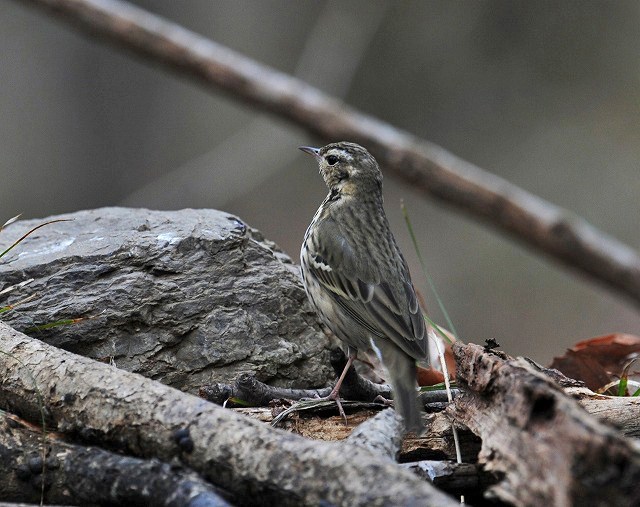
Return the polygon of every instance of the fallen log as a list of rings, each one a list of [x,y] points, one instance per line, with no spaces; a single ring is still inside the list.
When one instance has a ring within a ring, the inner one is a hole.
[[[346,442],[369,450],[374,453],[388,458],[395,461],[403,439],[403,425],[401,420],[393,409],[386,409],[375,416],[369,419],[355,428],[347,438]]]
[[[453,346],[457,367],[457,379],[462,391],[448,411],[457,421],[467,426],[483,440],[478,462],[488,471],[496,473],[502,479],[489,489],[489,493],[510,504],[535,506],[544,505],[564,506],[581,505],[640,505],[640,446],[589,414],[546,375],[535,369],[525,359],[513,359],[502,353],[491,351],[476,345],[465,345],[458,343]]]
[[[585,410],[596,417],[601,421],[618,429],[620,433],[628,437],[640,438],[640,397],[626,397],[608,396],[596,394],[585,388],[580,389],[568,389],[567,393],[573,396]]]
[[[153,459],[147,460],[120,455],[95,447],[89,447],[66,442],[58,435],[25,426],[8,414],[0,412],[0,469],[6,472],[0,474],[0,500],[38,503],[43,498],[50,502],[72,505],[150,505],[161,507],[229,507],[230,505],[216,489],[192,471]]]
[[[457,502],[391,461],[354,445],[312,441],[265,425],[190,395],[137,375],[53,347],[30,338],[0,322],[0,345],[4,353],[0,354],[0,406],[31,421],[39,421],[40,409],[44,408],[48,426],[86,443],[98,443],[132,456],[178,462],[195,471],[207,480],[234,495],[234,501],[247,505],[317,505],[321,503],[348,506],[364,505],[457,505]],[[36,385],[41,395],[41,403],[36,392]]]

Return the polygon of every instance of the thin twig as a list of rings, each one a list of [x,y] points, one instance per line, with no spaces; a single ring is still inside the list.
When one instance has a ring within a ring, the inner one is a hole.
[[[233,97],[284,118],[324,139],[356,141],[368,147],[383,164],[386,171],[409,183],[416,191],[436,198],[490,224],[533,248],[598,281],[640,305],[640,257],[634,250],[593,227],[583,219],[457,157],[434,144],[424,141],[372,117],[365,115],[295,78],[272,69],[139,8],[114,0],[20,0],[24,3],[45,8],[62,17],[84,32],[107,39],[136,54],[163,65],[206,86],[223,90]]]
[[[283,399],[294,400],[300,400],[306,398],[322,398],[328,396],[332,388],[328,387],[315,389],[294,389],[271,386],[263,383],[250,374],[241,374],[233,384],[215,384],[202,387],[199,393],[201,397],[218,404],[224,404],[228,399],[239,405],[258,406],[266,406],[273,400]],[[375,384],[357,373],[356,369],[352,365],[343,381],[340,392],[345,399],[363,401],[372,401],[379,396],[387,397],[391,396],[390,386]],[[331,364],[338,376],[346,365],[346,357],[340,347],[331,351],[330,358]],[[443,401],[434,395],[429,401]]]

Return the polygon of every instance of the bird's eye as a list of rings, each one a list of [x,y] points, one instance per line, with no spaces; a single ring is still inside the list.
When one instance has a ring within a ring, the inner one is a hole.
[[[328,164],[331,166],[335,165],[338,161],[338,157],[334,155],[329,155],[326,159]]]

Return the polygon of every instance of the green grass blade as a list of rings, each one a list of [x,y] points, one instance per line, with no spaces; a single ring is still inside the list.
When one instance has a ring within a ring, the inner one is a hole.
[[[7,249],[0,253],[0,259],[9,252],[20,243],[27,237],[38,229],[47,225],[58,222],[62,222],[71,221],[70,219],[55,219],[57,220],[52,220],[41,224],[35,227],[30,230],[17,240],[10,246]],[[15,219],[11,219],[6,223],[10,223]]]
[[[446,321],[448,327],[457,340],[459,340],[459,336],[455,329],[455,327],[439,295],[434,282],[432,278],[429,274],[423,257],[417,241],[407,209],[403,201],[401,201],[401,208],[406,225],[408,230],[424,276],[427,281],[439,307]],[[439,329],[432,321],[427,318],[430,324],[436,328],[441,335],[443,334]],[[449,342],[451,341],[448,337],[444,338]]]
[[[627,390],[627,380],[628,380],[626,376],[623,376],[620,380],[618,384],[618,389],[617,396],[626,396]]]
[[[73,319],[62,319],[57,321],[51,322],[45,324],[33,326],[25,329],[24,333],[31,333],[37,331],[42,331],[50,329],[57,327],[71,325],[75,324],[86,319],[84,318],[75,318]]]

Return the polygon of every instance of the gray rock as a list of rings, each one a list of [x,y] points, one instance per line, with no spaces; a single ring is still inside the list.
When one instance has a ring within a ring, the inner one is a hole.
[[[36,220],[15,222],[0,234],[0,244],[5,247],[37,224],[57,217],[73,220],[44,226],[0,260],[0,289],[34,277],[33,283],[12,292],[8,301],[0,297],[0,306],[18,301],[36,292],[37,298],[1,315],[2,320],[18,330],[53,345],[92,358],[114,362],[120,368],[138,373],[192,393],[205,383],[228,382],[243,372],[252,372],[262,381],[285,387],[320,387],[333,377],[328,358],[329,341],[322,332],[306,298],[297,266],[274,245],[234,216],[213,210],[150,211],[141,209],[103,208]],[[39,330],[33,327],[75,318],[84,318],[77,323]]]

